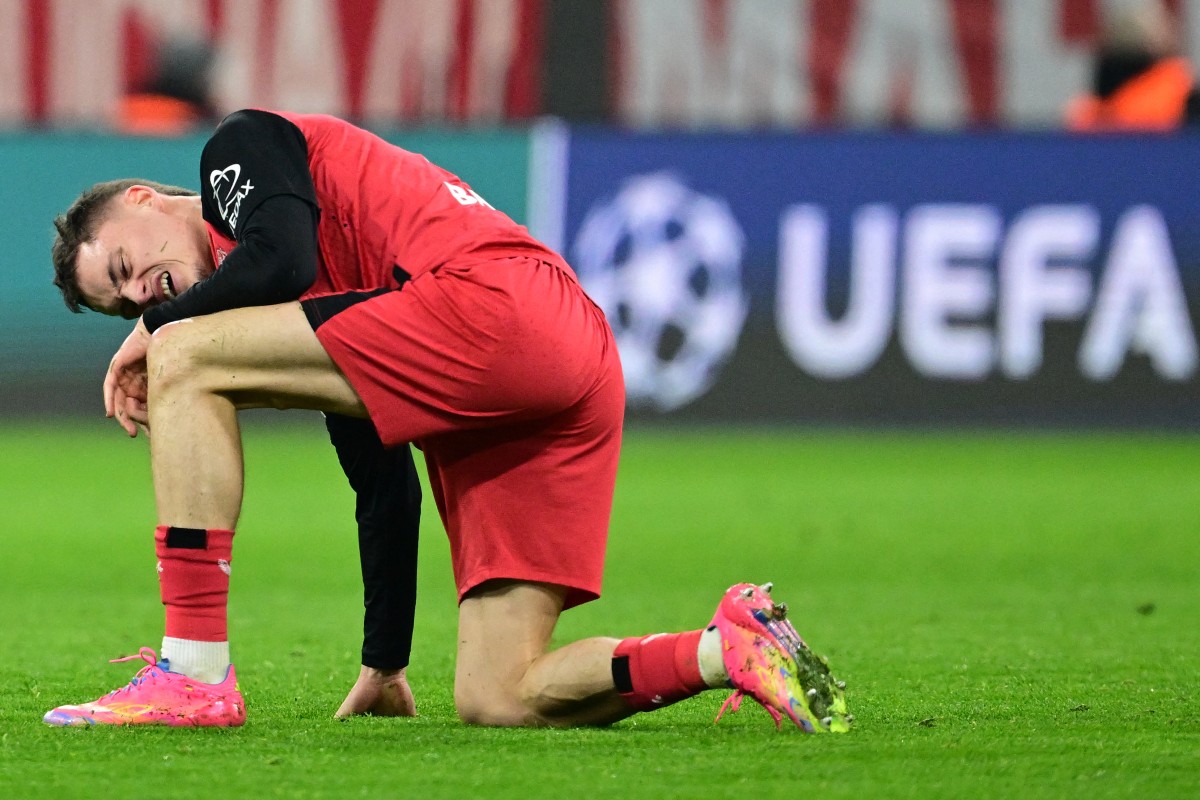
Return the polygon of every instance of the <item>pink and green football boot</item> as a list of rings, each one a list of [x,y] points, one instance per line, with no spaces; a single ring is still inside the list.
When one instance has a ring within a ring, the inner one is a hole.
[[[171,672],[167,661],[159,661],[154,650],[143,646],[138,655],[115,659],[112,664],[139,658],[147,662],[127,685],[83,705],[66,705],[53,709],[44,716],[43,721],[54,726],[123,725],[163,725],[175,727],[228,727],[243,725],[246,717],[244,700],[237,686],[234,668],[230,666],[225,680],[218,684],[208,684],[196,681],[180,673]]]
[[[709,628],[715,627],[721,634],[724,661],[734,693],[726,700],[717,716],[718,721],[728,708],[737,711],[744,696],[750,696],[764,707],[779,726],[784,715],[805,732],[847,732],[854,717],[846,712],[845,683],[831,676],[826,660],[812,652],[786,616],[786,605],[773,603],[769,596],[771,582],[759,587],[748,583],[734,585],[724,594]]]

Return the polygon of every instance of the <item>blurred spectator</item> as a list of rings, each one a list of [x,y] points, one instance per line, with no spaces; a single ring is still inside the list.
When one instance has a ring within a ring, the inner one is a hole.
[[[1200,106],[1196,99],[1196,84],[1193,68],[1189,61],[1178,53],[1177,22],[1161,0],[1119,0],[1109,3],[1101,39],[1096,49],[1091,93],[1074,98],[1068,105],[1065,120],[1068,128],[1077,131],[1164,131],[1197,122]]]
[[[119,109],[116,127],[120,133],[149,136],[178,136],[214,126],[218,120],[211,94],[211,79],[214,57],[213,49],[207,42],[191,39],[179,39],[166,41],[158,48],[152,73],[146,83],[123,98]]]

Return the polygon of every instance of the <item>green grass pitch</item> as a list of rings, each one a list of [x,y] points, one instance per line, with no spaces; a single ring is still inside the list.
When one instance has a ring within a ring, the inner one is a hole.
[[[127,442],[111,423],[54,423],[0,428],[4,507],[0,592],[0,789],[11,798],[151,796],[514,798],[798,797],[1200,797],[1200,438],[1185,435],[817,432],[633,429],[627,434],[614,514],[604,598],[564,616],[556,639],[688,629],[706,623],[722,590],[732,582],[773,580],[801,632],[847,682],[857,729],[845,736],[808,736],[776,729],[754,703],[712,725],[724,693],[716,692],[602,730],[470,730],[455,720],[451,697],[455,607],[444,534],[428,501],[421,559],[421,594],[411,679],[422,716],[411,720],[331,718],[357,671],[361,605],[350,495],[316,417],[278,428],[269,414],[247,421],[247,493],[235,551],[230,633],[251,716],[242,730],[49,729],[39,719],[53,705],[88,700],[129,680],[132,665],[104,662],[159,642],[161,624],[150,532],[155,522],[144,442]]]

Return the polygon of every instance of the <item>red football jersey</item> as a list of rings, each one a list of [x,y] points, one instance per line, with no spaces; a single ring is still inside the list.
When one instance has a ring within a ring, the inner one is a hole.
[[[431,163],[423,156],[400,148],[367,131],[328,115],[276,113],[298,126],[308,145],[308,162],[320,211],[318,245],[321,261],[316,282],[309,293],[396,287],[395,266],[414,277],[450,260],[466,256],[497,257],[526,254],[562,264],[561,259],[508,216],[492,207],[457,176]]]

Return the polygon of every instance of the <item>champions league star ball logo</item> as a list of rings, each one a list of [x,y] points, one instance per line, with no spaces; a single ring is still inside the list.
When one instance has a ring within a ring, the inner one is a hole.
[[[671,174],[658,173],[632,177],[613,200],[591,208],[574,243],[572,260],[587,291],[604,310],[614,332],[621,357],[630,406],[652,406],[663,412],[676,409],[703,395],[714,384],[720,369],[735,349],[749,306],[741,284],[741,265],[744,246],[743,232],[724,201],[693,191]]]

